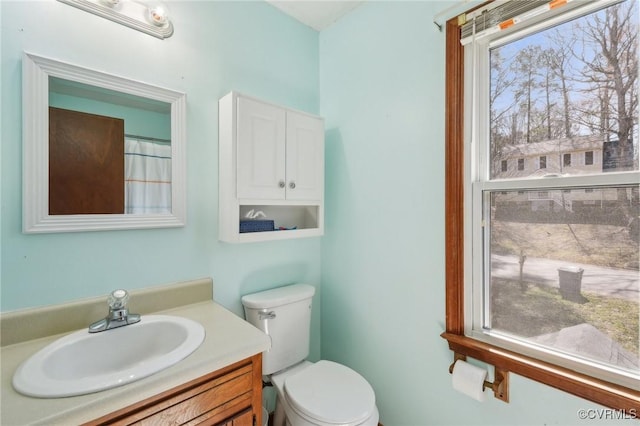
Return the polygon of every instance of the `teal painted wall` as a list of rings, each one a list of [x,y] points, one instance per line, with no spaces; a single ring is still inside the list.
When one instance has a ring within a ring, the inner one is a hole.
[[[349,365],[362,373],[372,384],[376,392],[382,423],[387,426],[446,425],[560,425],[625,423],[621,421],[579,421],[578,408],[599,408],[583,400],[517,376],[512,375],[509,405],[491,397],[480,403],[454,391],[448,371],[453,356],[440,336],[444,329],[445,275],[444,246],[444,84],[444,37],[431,22],[435,14],[451,6],[453,2],[395,2],[366,2],[320,34],[320,76],[321,114],[326,118],[326,230],[322,250],[322,356]]]
[[[320,286],[321,238],[243,245],[226,244],[218,241],[218,99],[230,91],[235,90],[294,108],[316,113],[319,109],[318,56],[318,33],[286,16],[263,1],[229,2],[178,1],[168,3],[175,27],[175,34],[167,40],[157,39],[54,0],[0,2],[2,71],[1,188],[1,311],[7,311],[108,294],[114,288],[139,288],[210,276],[214,279],[214,294],[217,301],[239,315],[243,315],[240,298],[243,294],[294,282],[306,282]],[[187,224],[185,228],[34,235],[22,235],[21,158],[21,57],[22,50],[187,93],[187,204]],[[320,299],[318,295],[313,320],[312,358],[319,358],[319,327]]]
[[[146,110],[140,108],[128,107],[121,105],[79,97],[54,93],[50,93],[49,98],[49,106],[100,115],[124,120],[124,130],[125,134],[171,140],[171,119],[170,112],[164,113]]]

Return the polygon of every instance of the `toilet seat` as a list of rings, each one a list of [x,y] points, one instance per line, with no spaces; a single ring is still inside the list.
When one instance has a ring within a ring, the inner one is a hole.
[[[375,409],[375,394],[369,383],[360,375],[350,368],[334,362],[322,360],[287,378],[284,384],[284,394],[292,408],[304,416],[324,423],[343,424],[358,424],[370,418]]]

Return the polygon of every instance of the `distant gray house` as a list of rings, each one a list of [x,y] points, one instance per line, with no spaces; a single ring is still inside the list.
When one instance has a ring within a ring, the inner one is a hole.
[[[603,153],[604,143],[602,134],[595,136],[585,136],[552,140],[534,143],[504,146],[494,162],[494,178],[513,178],[529,176],[537,176],[571,174],[571,175],[597,173],[603,171]]]
[[[499,155],[495,156],[492,166],[493,179],[554,176],[565,175],[581,175],[628,169],[629,165],[633,166],[633,161],[624,161],[618,156],[617,142],[605,142],[602,135],[594,135],[559,139],[534,143],[503,146]],[[600,216],[604,214],[616,213],[615,209],[620,206],[618,199],[621,193],[616,189],[595,189],[591,188],[577,189],[567,190],[508,191],[495,194],[492,205],[502,211],[500,217],[523,216],[527,217],[539,216],[540,220],[550,220],[543,212],[556,213],[563,211],[575,213],[579,221],[590,221],[589,216]],[[626,199],[631,204],[634,199],[637,207],[637,197],[632,197],[632,189],[627,189]]]

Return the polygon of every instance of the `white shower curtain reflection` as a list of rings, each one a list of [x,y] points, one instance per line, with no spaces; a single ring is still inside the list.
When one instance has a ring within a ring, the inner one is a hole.
[[[125,214],[158,214],[171,213],[171,146],[162,144],[126,138],[125,143]]]

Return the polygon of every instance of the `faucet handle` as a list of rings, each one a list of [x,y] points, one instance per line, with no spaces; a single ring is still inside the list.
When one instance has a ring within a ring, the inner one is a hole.
[[[110,294],[108,298],[108,304],[110,309],[115,310],[119,310],[125,308],[129,299],[129,295],[127,291],[123,289],[117,289]]]

